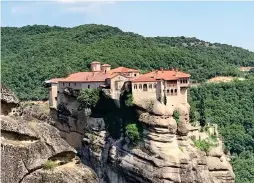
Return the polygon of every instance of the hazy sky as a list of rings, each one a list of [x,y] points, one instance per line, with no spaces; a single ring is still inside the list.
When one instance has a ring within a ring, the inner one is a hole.
[[[44,1],[37,2],[25,1],[21,2],[15,1],[6,1],[2,2],[2,26],[20,26],[37,24],[52,25],[71,27],[79,25],[92,23],[109,25],[118,27],[124,31],[131,31],[146,36],[179,36],[196,37],[206,41],[224,43],[242,47],[254,51],[254,2],[164,2],[121,2],[117,1],[105,2],[74,2],[74,0],[59,0],[57,1]]]

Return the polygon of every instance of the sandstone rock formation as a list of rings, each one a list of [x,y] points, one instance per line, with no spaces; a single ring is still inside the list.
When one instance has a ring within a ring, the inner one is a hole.
[[[12,108],[16,107],[18,105],[19,101],[19,100],[14,93],[10,90],[9,90],[2,82],[0,86],[1,88],[1,114],[7,115],[8,114],[12,111]]]
[[[68,183],[73,182],[80,183],[82,182],[93,183],[97,182],[95,173],[80,163],[76,156],[76,151],[71,147],[59,136],[59,131],[49,124],[40,122],[28,122],[21,120],[15,120],[7,116],[1,116],[1,158],[2,162],[1,171],[1,179],[3,183],[18,183],[55,182],[64,182]],[[54,161],[57,167],[47,170],[43,167],[47,165],[48,161]]]
[[[99,177],[101,183],[128,183],[132,182],[139,183],[221,183],[234,183],[235,177],[231,166],[222,150],[221,142],[215,149],[208,152],[201,151],[194,146],[193,142],[188,135],[189,124],[186,121],[186,108],[182,107],[180,114],[180,124],[177,125],[176,121],[172,118],[172,113],[166,111],[163,107],[158,105],[156,109],[153,107],[151,111],[142,113],[139,119],[144,128],[144,141],[137,146],[133,147],[129,144],[127,140],[123,138],[116,141],[107,136],[105,130],[97,131],[90,129],[90,135],[85,136],[83,140],[83,147],[79,153],[83,162],[94,169]]]
[[[128,139],[123,136],[117,140],[113,140],[106,130],[103,118],[93,118],[85,115],[85,111],[77,111],[78,104],[76,100],[71,98],[67,98],[58,114],[60,120],[56,122],[56,127],[61,130],[61,134],[73,147],[78,148],[78,154],[84,164],[94,169],[100,179],[100,183],[234,183],[235,177],[227,156],[223,153],[221,141],[217,147],[212,149],[207,152],[203,152],[196,147],[191,139],[192,136],[203,139],[209,136],[198,131],[198,128],[189,126],[189,105],[180,105],[175,107],[169,108],[157,101],[144,101],[138,107],[139,120],[143,127],[143,140],[137,146],[133,146]],[[180,122],[178,125],[173,117],[173,110],[178,110],[180,114]]]
[[[1,182],[4,183],[68,183],[94,183],[99,182],[94,171],[82,164],[76,154],[76,150],[69,145],[66,141],[62,139],[57,129],[49,124],[45,122],[37,120],[29,120],[31,121],[24,120],[23,116],[7,116],[1,115]],[[9,106],[2,106],[10,103],[13,106],[19,102],[12,92],[5,90],[1,95],[1,102],[4,101],[4,102],[1,107],[11,107]],[[6,114],[5,112],[0,114]]]

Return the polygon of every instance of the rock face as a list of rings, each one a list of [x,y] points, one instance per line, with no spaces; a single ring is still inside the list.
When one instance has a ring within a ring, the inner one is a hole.
[[[33,119],[29,120],[24,120],[23,116],[15,115],[17,116],[7,116],[1,115],[1,183],[40,183],[44,182],[51,183],[94,183],[98,182],[97,177],[93,170],[82,164],[76,154],[76,150],[69,145],[66,141],[62,139],[57,129],[49,124],[48,123]],[[14,96],[12,96],[12,92],[6,90],[2,90],[1,99],[2,104],[6,105],[6,103],[16,106],[18,103],[18,99]],[[1,107],[7,107],[2,105]]]
[[[144,130],[144,138],[142,143],[135,147],[131,147],[127,140],[123,138],[116,141],[107,136],[104,130],[99,131],[91,129],[89,133],[83,140],[83,147],[79,153],[84,163],[93,168],[99,177],[101,183],[148,183],[146,182],[155,183],[235,183],[235,176],[225,154],[223,152],[221,144],[208,152],[201,151],[194,146],[193,142],[188,135],[189,129],[186,117],[187,113],[184,107],[180,112],[180,124],[176,123],[172,116],[172,112],[166,111],[163,107],[156,104],[156,109],[155,107],[149,112],[145,112],[141,114],[139,119],[143,126]]]
[[[21,120],[15,120],[7,116],[1,116],[1,158],[2,162],[1,171],[1,178],[3,183],[17,183],[56,182],[68,182],[79,183],[83,182],[92,183],[98,182],[95,173],[88,168],[81,164],[79,160],[76,156],[76,151],[63,140],[59,135],[59,131],[49,124],[40,122],[28,122]],[[50,160],[57,166],[49,170],[45,169]]]
[[[18,105],[19,101],[19,100],[14,93],[10,90],[2,83],[1,84],[1,114],[8,115],[12,110],[12,108],[16,107]]]
[[[113,140],[106,131],[103,118],[92,118],[87,116],[85,111],[77,111],[78,104],[75,99],[70,98],[66,98],[66,102],[57,113],[60,120],[56,122],[56,126],[61,132],[63,137],[65,136],[68,143],[72,144],[73,147],[78,148],[78,154],[83,163],[95,170],[99,179],[100,183],[234,183],[235,177],[227,157],[223,152],[221,141],[218,146],[206,152],[197,149],[191,139],[194,136],[202,139],[210,136],[202,134],[196,128],[190,128],[189,119],[189,105],[180,105],[174,108],[169,108],[157,101],[148,101],[144,102],[138,107],[139,121],[143,127],[143,141],[133,147],[128,138],[124,138],[124,136],[117,140]],[[173,111],[177,109],[179,112],[180,116],[179,118],[180,122],[178,125],[173,117]],[[78,134],[76,137],[72,134]],[[68,138],[69,134],[72,138]]]

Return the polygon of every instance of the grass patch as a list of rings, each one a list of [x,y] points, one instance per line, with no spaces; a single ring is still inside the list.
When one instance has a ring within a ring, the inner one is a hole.
[[[43,166],[43,169],[48,170],[50,170],[58,166],[58,163],[54,161],[51,160],[47,160]]]

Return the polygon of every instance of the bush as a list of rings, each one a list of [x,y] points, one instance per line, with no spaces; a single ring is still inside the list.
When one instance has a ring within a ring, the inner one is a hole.
[[[58,164],[57,162],[51,160],[47,160],[45,163],[44,165],[43,163],[43,169],[46,169],[47,170],[55,168]]]
[[[173,116],[176,121],[177,124],[179,124],[180,120],[180,115],[179,111],[175,110],[173,113]]]
[[[137,125],[135,124],[128,124],[126,127],[126,135],[133,143],[137,143],[140,138],[140,137]]]
[[[133,106],[133,97],[131,93],[130,92],[127,96],[127,100],[125,100],[125,104],[128,108],[129,107]]]
[[[209,151],[212,146],[210,142],[206,140],[195,140],[193,141],[195,146],[202,151],[207,152]]]
[[[100,90],[98,89],[92,88],[88,88],[90,89],[83,89],[81,90],[77,99],[80,103],[80,108],[94,108],[99,100],[100,98],[99,93],[100,95]]]

